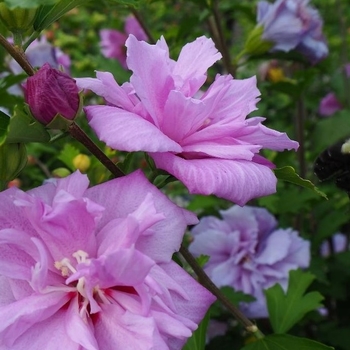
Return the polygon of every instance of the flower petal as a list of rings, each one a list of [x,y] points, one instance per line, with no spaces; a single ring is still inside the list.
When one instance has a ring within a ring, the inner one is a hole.
[[[173,253],[179,249],[187,225],[198,223],[196,216],[192,213],[178,207],[173,203],[154,186],[147,180],[141,171],[137,171],[125,177],[116,179],[110,181],[93,187],[87,190],[86,196],[96,202],[104,205],[106,209],[103,217],[99,223],[98,230],[102,229],[109,221],[119,218],[123,218],[140,207],[148,193],[152,195],[154,206],[157,212],[164,215],[165,219],[155,223],[152,228],[154,232],[152,235],[141,235],[136,244],[136,248],[156,261],[170,261]]]
[[[175,83],[176,89],[182,91],[185,96],[193,96],[204,83],[207,77],[206,73],[209,67],[210,67],[217,61],[221,59],[222,55],[216,48],[212,39],[203,36],[198,38],[194,41],[185,45],[182,49],[172,72],[175,77]]]
[[[127,50],[127,61],[128,67],[134,72],[130,79],[138,96],[151,116],[155,125],[159,127],[162,123],[164,117],[163,110],[170,91],[174,89],[174,82],[170,71],[171,62],[168,51],[163,49],[164,41],[161,45],[159,41],[155,46],[142,41],[138,41],[133,35],[130,35],[126,42]]]
[[[15,342],[17,338],[25,332],[31,327],[37,323],[48,319],[60,309],[69,299],[68,293],[60,292],[53,292],[55,293],[50,293],[38,295],[33,295],[0,308],[0,312],[2,320],[0,324],[0,339],[4,344],[11,345]]]
[[[182,149],[180,145],[165,135],[154,125],[136,114],[128,112],[116,107],[108,106],[90,106],[85,108],[89,124],[96,133],[100,140],[104,141],[108,146],[118,150],[131,151],[144,151],[153,152],[157,151],[162,152],[166,151],[181,152]]]
[[[122,349],[125,350],[166,350],[169,349],[159,334],[153,318],[149,317],[144,317],[140,315],[136,315],[128,311],[121,310],[118,306],[114,304],[102,305],[102,311],[97,315],[97,319],[95,323],[95,336],[98,342],[99,349],[108,350]]]
[[[154,160],[158,168],[163,169],[167,171],[185,184],[190,193],[207,195],[214,194],[218,196],[232,201],[242,206],[250,199],[271,194],[275,192],[277,179],[271,169],[252,161],[236,160],[214,159],[197,159],[187,160],[170,153],[152,153],[151,156]]]

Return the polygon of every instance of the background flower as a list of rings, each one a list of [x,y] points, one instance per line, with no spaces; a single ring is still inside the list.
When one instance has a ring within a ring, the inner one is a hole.
[[[322,33],[323,22],[317,10],[309,6],[309,0],[278,0],[272,4],[266,1],[259,1],[257,12],[257,27],[262,26],[263,30],[262,39],[272,43],[272,47],[269,51],[283,51],[287,52],[294,49],[305,56],[314,64],[328,55],[328,48]]]
[[[66,72],[69,72],[71,64],[70,58],[67,54],[63,53],[61,49],[52,45],[52,44],[47,41],[46,37],[42,36],[42,37],[33,41],[28,47],[25,53],[28,60],[33,67],[40,67],[47,63],[53,68],[59,69],[62,66]],[[23,71],[19,64],[12,58],[9,62],[9,68],[14,74],[18,74],[23,73]]]
[[[0,348],[18,350],[56,349],[160,349],[180,349],[202,318],[215,298],[172,260],[172,254],[178,250],[187,224],[193,224],[198,221],[193,214],[176,206],[148,181],[139,170],[131,175],[104,183],[89,189],[87,177],[77,172],[66,178],[52,182],[25,193],[14,187],[0,194]]]
[[[251,303],[241,303],[242,310],[248,317],[259,318],[268,316],[263,290],[279,283],[286,290],[288,283],[288,275],[290,270],[308,266],[310,258],[310,246],[309,242],[299,237],[297,232],[291,229],[278,229],[276,220],[266,209],[248,206],[242,207],[234,206],[227,210],[220,212],[222,219],[214,217],[203,217],[198,224],[191,230],[194,240],[188,249],[196,256],[203,254],[211,257],[204,267],[209,276],[218,287],[230,286],[237,290],[253,296],[257,300]]]
[[[102,54],[106,57],[115,59],[119,61],[123,68],[127,68],[126,59],[126,50],[125,43],[127,39],[129,34],[133,34],[138,40],[142,40],[147,41],[148,38],[146,34],[135,17],[133,16],[128,16],[125,21],[124,33],[113,29],[104,29],[100,31],[100,36],[101,42],[100,42]]]
[[[163,37],[154,46],[138,40],[131,35],[127,41],[127,65],[133,72],[130,82],[119,86],[110,73],[97,72],[97,79],[85,78],[77,79],[78,86],[88,89],[105,98],[108,106],[89,106],[85,108],[90,125],[101,140],[114,149],[129,151],[147,151],[154,160],[157,167],[165,170],[184,183],[191,193],[212,194],[228,199],[242,205],[252,198],[273,193],[276,189],[276,178],[271,169],[275,166],[258,153],[263,147],[279,151],[298,148],[298,143],[289,139],[286,134],[268,128],[262,125],[264,118],[258,117],[246,119],[247,115],[255,109],[259,94],[255,77],[243,80],[235,80],[229,75],[217,75],[215,80],[205,93],[197,98],[198,91],[206,80],[207,69],[221,57],[210,38],[201,37],[183,47],[176,62],[169,58],[169,50]]]
[[[338,100],[336,96],[333,92],[330,92],[321,100],[318,111],[321,116],[325,116],[325,117],[333,115],[336,112],[344,108]]]

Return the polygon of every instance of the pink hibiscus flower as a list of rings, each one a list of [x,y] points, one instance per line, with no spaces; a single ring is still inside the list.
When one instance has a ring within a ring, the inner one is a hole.
[[[178,250],[187,224],[192,224],[198,221],[194,215],[174,205],[139,172],[88,189],[88,178],[77,172],[70,176],[39,187],[26,193],[15,187],[0,193],[0,348],[15,350],[61,349],[72,350],[85,349],[89,350],[180,349],[202,318],[215,298],[172,260],[172,254]]]
[[[272,170],[273,164],[258,154],[263,147],[279,151],[298,147],[298,143],[289,139],[286,134],[268,128],[260,124],[265,118],[257,117],[246,119],[247,114],[256,109],[259,94],[255,77],[243,80],[235,80],[229,75],[217,75],[215,80],[206,92],[199,94],[199,90],[206,81],[206,72],[209,67],[222,57],[211,39],[201,37],[183,47],[177,62],[169,58],[168,47],[163,37],[154,46],[138,40],[131,35],[127,41],[127,65],[133,72],[130,82],[119,86],[109,72],[97,72],[97,79],[89,78],[76,79],[79,87],[89,89],[106,99],[107,106],[90,106],[85,108],[90,125],[101,139],[109,146],[115,149],[127,151],[144,151],[149,153],[158,168],[165,170],[184,183],[190,192],[207,195],[214,194],[243,205],[250,199],[275,192],[277,180]]]

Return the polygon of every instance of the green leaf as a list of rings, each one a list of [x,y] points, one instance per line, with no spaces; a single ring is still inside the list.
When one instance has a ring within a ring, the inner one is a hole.
[[[304,317],[306,313],[323,306],[319,303],[323,300],[323,296],[317,292],[311,292],[304,294],[309,286],[315,278],[313,274],[299,270],[292,270],[289,274],[289,280],[287,293],[285,294],[281,286],[277,284],[265,291],[270,320],[273,329],[275,333],[285,333]]]
[[[145,2],[145,0],[108,0],[109,3],[120,5],[132,6],[133,7],[138,7],[140,4]]]
[[[209,261],[210,257],[210,256],[202,254],[196,258],[197,262],[200,266],[201,267],[202,267]]]
[[[73,171],[77,170],[73,164],[73,160],[79,153],[80,155],[80,151],[72,145],[67,143],[61,151],[57,158],[60,160],[68,167]]]
[[[274,334],[265,337],[242,348],[241,350],[331,350],[335,348],[333,348],[309,339],[296,337],[289,335]]]
[[[0,113],[0,147],[5,141],[8,133],[10,120],[9,116],[4,113],[1,110]]]
[[[314,128],[310,136],[310,141],[312,145],[312,149],[317,153],[320,153],[327,148],[340,140],[344,140],[349,137],[350,133],[349,113],[349,109],[343,110],[336,113],[330,118],[322,118],[316,123]]]
[[[8,131],[7,142],[10,143],[16,143],[39,142],[47,142],[51,139],[49,134],[43,125],[33,119],[25,110],[18,106],[15,106],[14,115],[10,118],[9,133]]]
[[[228,298],[231,303],[237,306],[241,302],[252,302],[256,300],[253,296],[246,294],[240,291],[235,291],[232,287],[226,286],[220,288],[220,291]]]
[[[285,166],[285,167],[273,169],[276,176],[279,180],[281,180],[295,184],[302,187],[310,189],[317,193],[319,195],[327,199],[327,198],[326,194],[321,191],[310,181],[302,178],[296,173],[294,168],[290,166]]]
[[[89,2],[91,0],[61,0],[51,6],[44,6],[39,9],[35,20],[33,25],[35,30],[39,32],[46,28],[65,14],[74,8],[80,5],[83,5]]]
[[[11,9],[13,9],[17,7],[22,8],[26,8],[24,9],[31,8],[35,8],[40,6],[41,5],[50,5],[54,4],[57,0],[4,0],[4,3]]]
[[[206,339],[206,332],[210,317],[210,313],[208,311],[204,318],[199,325],[197,329],[188,340],[182,350],[203,350],[205,349]]]

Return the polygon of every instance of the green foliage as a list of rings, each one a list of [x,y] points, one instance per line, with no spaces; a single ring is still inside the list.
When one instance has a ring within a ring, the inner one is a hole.
[[[36,121],[27,113],[26,109],[20,106],[16,106],[14,113],[10,120],[9,130],[7,138],[7,142],[15,143],[20,142],[47,142],[50,140],[50,136],[47,131],[43,125]]]
[[[296,337],[296,336],[275,334],[276,335],[270,335],[264,338],[250,344],[246,346],[240,350],[330,350],[335,348],[330,347],[309,339]]]
[[[10,118],[6,114],[1,111],[0,112],[0,146],[5,142],[8,132],[9,128]]]
[[[234,305],[237,306],[242,302],[247,303],[251,302],[255,300],[255,298],[251,296],[240,291],[237,291],[233,288],[229,286],[225,286],[220,288],[220,290],[225,297]],[[211,310],[212,317],[213,316],[219,317],[222,313],[222,307],[219,301],[217,301],[212,305]]]
[[[265,291],[270,320],[275,333],[285,333],[289,330],[309,312],[322,306],[320,303],[323,299],[322,295],[317,292],[310,292],[305,294],[306,290],[314,280],[315,276],[310,273],[299,270],[292,270],[289,274],[288,290],[285,294],[281,286],[277,284]]]
[[[302,187],[310,189],[314,191],[321,196],[325,198],[327,198],[327,196],[314,185],[311,181],[303,179],[296,173],[294,168],[290,166],[286,166],[282,168],[273,169],[276,176],[279,180],[281,180],[295,184]]]
[[[26,8],[24,9],[31,8],[35,8],[40,6],[41,5],[52,5],[58,1],[60,0],[3,0],[4,3],[11,9],[13,9],[17,7],[22,8]]]
[[[61,151],[58,156],[58,159],[62,161],[67,167],[73,171],[76,169],[74,165],[73,164],[73,160],[79,153],[80,155],[80,151],[70,143],[66,143]]]
[[[0,181],[1,183],[10,181],[17,177],[19,173],[23,170],[27,162],[27,154],[25,145],[22,143],[3,143],[0,147]]]
[[[83,5],[89,2],[91,0],[60,0],[52,5],[47,5],[43,6],[38,10],[36,18],[33,25],[35,30],[39,32],[43,30],[52,24],[69,11],[78,6]],[[50,3],[52,4],[52,0]]]
[[[194,331],[192,335],[188,340],[184,347],[183,346],[182,350],[203,350],[205,349],[206,339],[206,333],[208,325],[210,318],[210,314],[208,311],[207,313],[201,322],[198,326],[197,330]]]
[[[201,254],[201,255],[196,258],[198,264],[202,267],[210,260],[210,256],[204,255]]]

